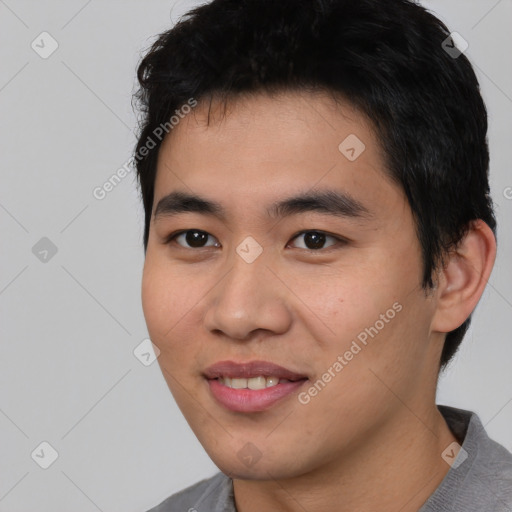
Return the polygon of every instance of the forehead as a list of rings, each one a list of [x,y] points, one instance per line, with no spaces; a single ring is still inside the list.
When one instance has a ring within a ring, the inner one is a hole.
[[[187,115],[183,117],[164,140],[159,152],[155,189],[154,208],[160,198],[176,189],[223,198],[227,205],[240,201],[246,205],[256,203],[264,210],[271,201],[294,192],[303,192],[317,188],[337,190],[353,197],[364,196],[366,202],[372,204],[403,199],[402,192],[387,174],[381,148],[366,118],[346,102],[337,102],[326,94],[300,92],[248,95],[231,99],[225,104],[218,102],[201,102]]]

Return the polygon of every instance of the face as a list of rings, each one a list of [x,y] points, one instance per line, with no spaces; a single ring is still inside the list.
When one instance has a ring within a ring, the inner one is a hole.
[[[234,99],[223,116],[213,103],[207,125],[208,107],[201,103],[179,123],[163,142],[159,155],[153,211],[142,283],[143,308],[151,340],[160,349],[159,364],[176,402],[202,445],[220,469],[236,478],[258,479],[287,478],[325,468],[356,453],[371,436],[397,421],[404,412],[403,402],[418,404],[433,399],[426,391],[426,361],[434,361],[431,326],[436,302],[421,289],[422,259],[411,212],[402,190],[385,175],[384,162],[373,132],[362,116],[346,104],[335,104],[329,97],[307,93],[285,93],[272,97],[264,95]]]

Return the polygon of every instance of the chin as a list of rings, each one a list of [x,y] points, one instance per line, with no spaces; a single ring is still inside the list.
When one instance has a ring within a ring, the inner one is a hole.
[[[277,468],[271,465],[267,467],[267,465],[259,467],[259,464],[251,468],[246,467],[236,463],[223,465],[218,465],[219,469],[224,473],[233,479],[243,480],[264,481],[278,480],[290,478],[297,476],[288,471],[281,473],[280,468]]]
[[[293,465],[293,457],[289,460],[282,456],[279,461],[266,457],[263,453],[258,459],[257,457],[252,460],[246,455],[249,451],[244,452],[242,448],[236,455],[231,453],[226,458],[226,453],[222,454],[208,454],[216,466],[224,473],[233,479],[248,480],[258,480],[263,481],[278,480],[292,478],[301,474],[301,470]]]

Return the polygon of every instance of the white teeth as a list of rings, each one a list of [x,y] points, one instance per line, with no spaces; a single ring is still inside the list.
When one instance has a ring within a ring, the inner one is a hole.
[[[263,376],[260,376],[248,379],[247,380],[247,387],[252,390],[256,390],[263,389],[268,386],[267,385],[267,379]]]
[[[219,377],[219,381],[226,386],[235,389],[242,389],[247,388],[253,390],[258,390],[263,389],[274,386],[280,383],[291,382],[286,379],[279,379],[278,377],[272,376],[264,377],[266,376],[256,376],[258,377],[246,378],[239,378]]]
[[[266,387],[269,387],[277,385],[279,383],[279,379],[278,377],[274,377],[270,376],[272,377],[267,377],[266,382]]]
[[[232,378],[231,383],[231,387],[235,389],[242,389],[247,387],[247,379],[243,378]]]

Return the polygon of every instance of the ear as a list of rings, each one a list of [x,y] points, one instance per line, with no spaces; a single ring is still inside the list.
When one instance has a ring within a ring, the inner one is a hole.
[[[490,276],[496,256],[496,240],[490,227],[483,221],[479,219],[471,222],[469,231],[456,249],[448,255],[445,267],[438,273],[438,285],[436,290],[437,300],[437,306],[432,321],[431,328],[433,332],[447,333],[459,327],[470,315],[475,308],[482,294]]]

